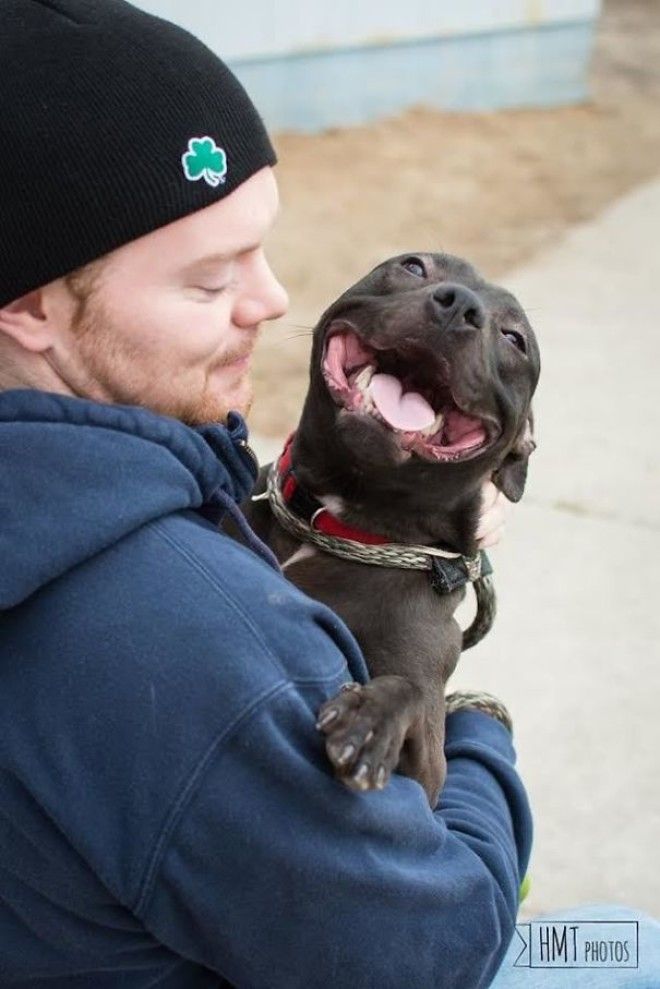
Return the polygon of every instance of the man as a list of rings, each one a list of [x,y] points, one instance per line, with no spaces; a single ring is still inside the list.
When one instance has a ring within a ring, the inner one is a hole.
[[[513,936],[520,884],[531,852],[531,822],[504,710],[494,699],[467,701],[447,717],[448,779],[439,804],[432,812],[418,783],[397,774],[382,792],[352,793],[334,779],[315,720],[319,706],[348,680],[369,678],[363,657],[343,622],[286,582],[268,549],[249,533],[249,549],[218,533],[217,525],[248,493],[256,475],[243,418],[251,402],[249,362],[260,324],[285,312],[287,296],[268,267],[261,245],[278,209],[273,150],[255,108],[228,69],[196,38],[119,0],[4,0],[2,31],[0,202],[0,561],[0,985],[102,987],[406,987],[472,987],[489,985]],[[500,507],[495,505],[483,527],[496,540]]]

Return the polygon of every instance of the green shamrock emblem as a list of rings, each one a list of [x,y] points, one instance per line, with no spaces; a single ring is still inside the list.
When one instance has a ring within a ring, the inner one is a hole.
[[[213,138],[207,135],[199,138],[190,138],[188,142],[188,151],[183,154],[181,159],[186,177],[193,182],[202,178],[210,185],[216,187],[219,183],[224,182],[227,170],[227,157],[225,151],[217,146]]]

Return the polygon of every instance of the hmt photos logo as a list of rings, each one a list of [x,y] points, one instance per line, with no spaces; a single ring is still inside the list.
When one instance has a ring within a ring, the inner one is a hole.
[[[514,963],[514,967],[591,968],[638,968],[638,921],[570,921],[534,921],[516,925],[516,933],[522,942],[522,948]]]

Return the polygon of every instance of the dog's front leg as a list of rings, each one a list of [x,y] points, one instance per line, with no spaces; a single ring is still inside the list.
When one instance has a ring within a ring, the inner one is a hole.
[[[416,730],[411,732],[404,743],[397,771],[418,781],[426,791],[431,808],[435,807],[445,781],[447,768],[444,750],[445,732],[445,705],[444,691],[437,696],[437,703],[429,703],[429,697],[426,698],[423,720]]]
[[[317,726],[326,736],[326,750],[339,778],[350,788],[358,790],[382,789],[395,769],[419,782],[425,789],[431,806],[435,806],[446,775],[446,765],[443,748],[444,736],[444,697],[429,706],[429,699],[420,686],[407,677],[398,675],[380,675],[363,685],[352,682],[345,685],[339,695],[326,702],[320,709]]]

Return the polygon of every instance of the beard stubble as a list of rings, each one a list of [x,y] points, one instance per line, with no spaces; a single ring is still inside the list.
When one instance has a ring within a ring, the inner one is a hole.
[[[212,423],[226,423],[228,412],[234,408],[246,417],[252,407],[253,399],[252,388],[248,390],[239,407],[229,405],[213,390],[209,379],[212,368],[206,370],[202,385],[192,391],[176,384],[165,370],[156,366],[147,368],[148,356],[143,348],[130,342],[119,332],[110,315],[95,294],[91,292],[84,296],[78,295],[76,307],[71,319],[70,328],[78,344],[78,355],[84,378],[80,394],[85,397],[114,404],[135,405],[174,418],[191,427]]]

